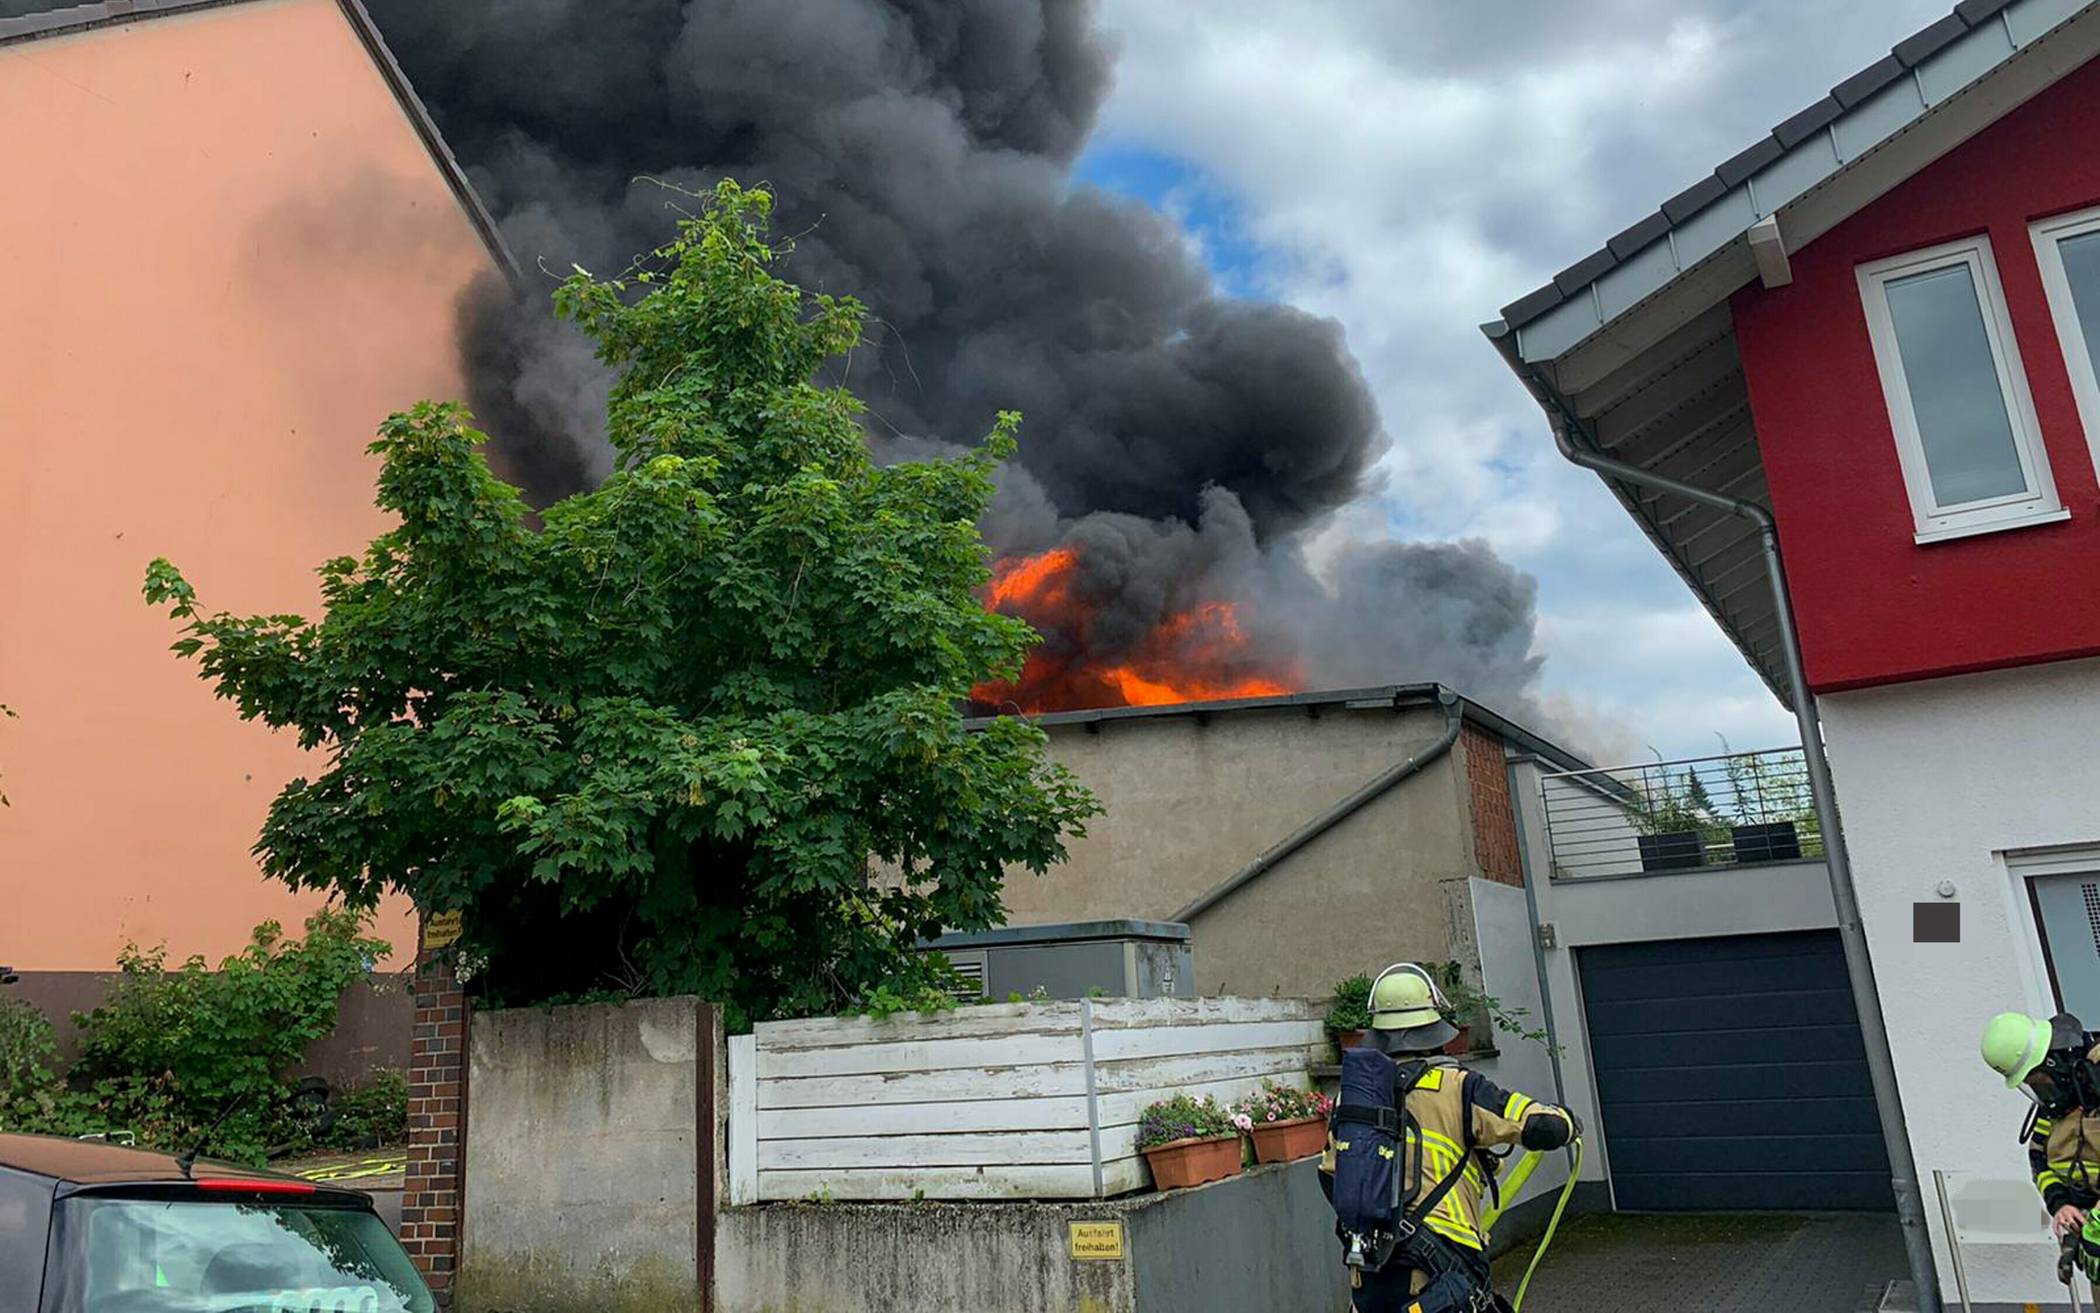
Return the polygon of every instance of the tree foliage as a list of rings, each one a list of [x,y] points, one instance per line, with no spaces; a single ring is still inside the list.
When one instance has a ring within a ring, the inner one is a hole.
[[[617,373],[607,425],[619,465],[602,487],[551,506],[535,528],[515,490],[490,473],[464,410],[426,403],[382,425],[378,503],[399,521],[363,553],[322,565],[323,618],[208,614],[172,564],[152,565],[145,592],[185,624],[176,647],[247,717],[290,730],[329,758],[325,774],[292,782],[275,800],[256,849],[268,873],[297,888],[330,890],[357,907],[400,889],[426,909],[462,911],[462,949],[485,996],[516,1003],[609,988],[640,994],[695,993],[730,1005],[734,1022],[831,1010],[926,971],[909,948],[927,933],[997,924],[1005,868],[1046,869],[1094,806],[1073,777],[1044,761],[1041,732],[1017,720],[966,730],[958,708],[974,683],[1017,674],[1030,631],[979,604],[987,557],[976,527],[1019,421],[1006,413],[978,449],[954,460],[876,467],[867,452],[853,395],[812,378],[862,340],[864,310],[854,300],[807,294],[772,274],[768,194],[724,182],[672,243],[616,279],[576,272],[556,293],[556,310],[582,327]]]

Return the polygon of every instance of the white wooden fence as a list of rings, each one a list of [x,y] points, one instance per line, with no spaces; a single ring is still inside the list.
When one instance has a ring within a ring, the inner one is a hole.
[[[729,1043],[731,1202],[794,1200],[1104,1198],[1145,1187],[1148,1176],[1135,1144],[1138,1117],[1148,1104],[1181,1091],[1230,1101],[1257,1089],[1265,1078],[1305,1087],[1308,1066],[1327,1059],[1320,1013],[1305,1000],[1220,998],[1196,1000],[1111,1000],[967,1007],[953,1013],[766,1023]]]

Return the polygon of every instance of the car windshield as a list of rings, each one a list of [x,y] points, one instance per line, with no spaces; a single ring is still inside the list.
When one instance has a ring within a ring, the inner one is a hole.
[[[45,1306],[53,1313],[430,1313],[434,1302],[401,1247],[378,1216],[366,1211],[295,1205],[76,1196],[61,1205],[56,1301]]]

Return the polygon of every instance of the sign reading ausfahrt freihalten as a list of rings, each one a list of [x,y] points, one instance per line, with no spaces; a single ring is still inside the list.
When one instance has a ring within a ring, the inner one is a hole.
[[[1121,1221],[1073,1222],[1069,1224],[1070,1255],[1074,1261],[1115,1261],[1124,1259],[1124,1230]]]

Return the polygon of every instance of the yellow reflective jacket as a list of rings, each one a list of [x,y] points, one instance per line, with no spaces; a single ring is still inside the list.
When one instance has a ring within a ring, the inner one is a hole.
[[[1402,1170],[1411,1171],[1419,1154],[1421,1190],[1426,1195],[1465,1158],[1464,1175],[1425,1220],[1427,1226],[1450,1242],[1474,1250],[1485,1250],[1487,1237],[1480,1225],[1481,1200],[1499,1163],[1481,1150],[1519,1144],[1528,1119],[1542,1116],[1562,1119],[1572,1136],[1573,1120],[1565,1110],[1504,1090],[1480,1074],[1447,1059],[1435,1059],[1406,1097],[1406,1108],[1420,1129],[1408,1131]],[[1337,1150],[1347,1145],[1332,1130],[1318,1170],[1332,1176]],[[1472,1153],[1467,1151],[1467,1120],[1461,1111],[1470,1104]],[[1345,1138],[1352,1128],[1344,1123],[1337,1132]]]

